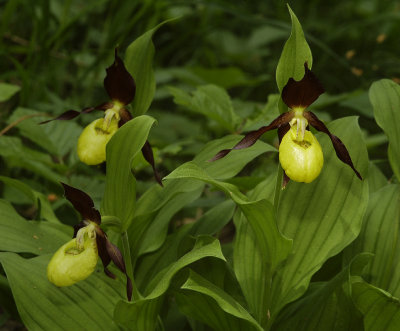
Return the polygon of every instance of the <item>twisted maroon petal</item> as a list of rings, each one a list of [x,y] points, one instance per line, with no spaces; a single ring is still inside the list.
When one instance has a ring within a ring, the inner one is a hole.
[[[340,160],[351,167],[359,179],[362,180],[362,176],[355,168],[352,161],[348,151],[344,144],[337,136],[333,135],[321,120],[319,120],[317,116],[313,113],[309,111],[305,111],[303,114],[306,119],[308,120],[309,124],[319,131],[326,133],[330,137],[337,156]]]

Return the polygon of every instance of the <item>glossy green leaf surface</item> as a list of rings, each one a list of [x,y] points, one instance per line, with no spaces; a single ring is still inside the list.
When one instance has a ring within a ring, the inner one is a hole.
[[[377,123],[383,130],[388,137],[389,141],[389,151],[388,149],[389,160],[393,170],[399,181],[400,179],[400,131],[397,124],[400,123],[400,113],[398,110],[400,107],[400,86],[391,80],[387,79],[384,79],[373,83],[369,91],[370,100],[373,106],[375,119]]]
[[[264,330],[249,313],[241,305],[225,292],[221,289],[198,274],[191,270],[189,277],[186,282],[182,285],[181,289],[193,291],[201,293],[215,300],[220,309],[233,316],[248,322],[248,326],[247,327],[243,325],[241,326],[249,330]]]
[[[143,115],[133,119],[120,128],[112,138],[107,145],[106,157],[107,167],[106,187],[102,204],[102,215],[117,216],[121,221],[123,225],[123,230],[127,229],[132,221],[135,210],[136,194],[136,180],[131,171],[131,163],[136,154],[141,152],[141,149],[145,143],[150,130],[155,121],[152,117]]]
[[[382,330],[393,331],[399,330],[400,326],[400,301],[381,289],[360,280],[352,282],[352,296],[355,303],[358,308],[364,315],[364,331],[378,331]]]
[[[214,257],[223,260],[225,260],[218,240],[210,237],[199,237],[196,242],[192,250],[187,253],[173,263],[169,265],[159,273],[152,279],[148,281],[143,300],[136,302],[132,302],[120,301],[116,306],[114,314],[116,320],[125,325],[135,330],[135,320],[141,321],[144,320],[152,321],[156,320],[158,313],[159,313],[157,309],[153,309],[156,304],[168,289],[171,282],[176,273],[190,264],[206,257]],[[145,307],[146,315],[144,315],[141,306]],[[142,331],[152,330],[151,328]],[[141,314],[142,316],[140,316],[136,314]]]
[[[387,185],[373,193],[370,198],[362,230],[359,236],[345,251],[345,255],[348,259],[360,252],[369,252],[375,254],[374,258],[363,274],[364,278],[371,284],[389,292],[396,297],[400,298],[400,283],[399,279],[400,273],[400,268],[398,263],[400,242],[399,234],[400,218],[400,186],[391,184],[393,185]]]
[[[124,296],[124,284],[120,281],[107,278],[99,266],[99,272],[95,272],[87,279],[69,287],[58,288],[47,280],[46,273],[46,267],[52,255],[45,255],[31,259],[24,259],[13,253],[0,253],[0,260],[4,268],[12,290],[21,318],[29,330],[77,330],[81,329],[106,330],[120,330],[113,320],[112,314],[114,306],[119,299]]]
[[[129,45],[126,51],[124,63],[127,69],[134,79],[136,84],[136,92],[135,97],[132,103],[134,117],[145,114],[150,106],[155,93],[156,86],[153,67],[152,65],[155,51],[152,39],[153,35],[161,26],[167,22],[167,20],[145,33],[139,37]]]
[[[273,285],[272,303],[274,301],[274,310],[279,311],[281,307],[299,297],[306,291],[311,277],[322,265],[328,258],[337,254],[357,237],[361,229],[362,221],[368,202],[368,183],[358,179],[350,167],[344,164],[337,159],[330,140],[324,135],[318,133],[317,138],[321,144],[325,160],[324,166],[320,175],[315,181],[309,184],[290,182],[282,193],[278,213],[278,226],[284,235],[293,239],[293,246],[292,253],[278,272]],[[368,165],[366,148],[356,118],[349,117],[334,121],[328,125],[329,129],[345,143],[356,167],[365,178],[367,174]]]
[[[3,251],[31,253],[37,255],[52,253],[56,251],[60,246],[72,238],[73,232],[72,228],[62,224],[56,224],[43,221],[28,221],[21,217],[14,209],[10,203],[4,200],[0,200],[0,250]]]

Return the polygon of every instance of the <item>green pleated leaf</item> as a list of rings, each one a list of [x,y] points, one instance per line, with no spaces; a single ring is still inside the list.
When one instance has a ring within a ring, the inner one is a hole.
[[[276,80],[279,91],[282,92],[283,87],[287,84],[289,78],[293,78],[297,81],[301,80],[304,75],[304,63],[307,62],[310,70],[312,66],[312,56],[311,51],[306,40],[300,23],[296,16],[291,9],[289,5],[287,5],[291,17],[292,25],[291,33],[289,38],[285,44],[276,69]],[[279,107],[281,113],[287,110],[287,107],[280,98]]]
[[[217,304],[219,309],[221,309],[228,314],[245,321],[246,321],[247,326],[238,324],[246,330],[264,330],[249,313],[246,309],[241,306],[238,302],[220,288],[198,274],[191,270],[190,275],[186,282],[182,285],[181,289],[193,291],[203,294],[213,299]],[[229,330],[221,325],[225,324],[229,324],[233,322],[230,318],[225,321],[218,321],[221,324],[217,330]],[[200,309],[207,314],[207,309],[211,316],[213,314],[209,309],[213,307],[204,307]],[[225,315],[219,314],[219,319],[226,319]],[[206,315],[203,315],[203,321],[206,321]],[[235,326],[234,329],[241,330],[236,327]]]
[[[147,139],[150,130],[155,121],[152,117],[144,115],[135,118],[128,122],[120,128],[108,143],[106,148],[106,159],[107,167],[106,186],[102,206],[102,214],[119,217],[123,225],[122,231],[126,230],[132,221],[135,209],[136,195],[136,180],[131,171],[131,167],[132,161],[136,154],[140,152]]]
[[[400,298],[400,267],[398,260],[400,255],[399,251],[400,245],[399,231],[400,223],[400,185],[387,185],[371,195],[360,235],[345,251],[345,255],[347,260],[359,252],[368,252],[372,253],[376,256],[371,263],[366,269],[363,275],[366,280],[373,285],[389,292],[393,295]]]
[[[157,273],[170,264],[175,262],[179,257],[179,248],[183,240],[189,236],[196,237],[202,235],[207,235],[212,236],[219,232],[229,221],[232,217],[236,205],[230,200],[224,202],[219,204],[208,211],[194,223],[186,225],[182,227],[174,233],[169,235],[163,245],[156,251],[142,257],[136,271],[135,279],[140,289],[143,288],[147,285],[149,279],[153,278]]]
[[[350,167],[340,161],[336,156],[330,140],[326,135],[318,134],[317,138],[321,144],[324,153],[325,163],[320,176],[313,182],[309,184],[290,182],[282,193],[278,213],[278,226],[282,233],[289,238],[293,238],[293,246],[292,253],[278,272],[274,280],[272,300],[274,304],[273,309],[277,312],[286,304],[298,298],[306,291],[311,277],[322,265],[328,258],[337,254],[357,237],[361,229],[362,220],[366,210],[368,201],[368,183],[358,179]],[[331,122],[328,126],[330,131],[341,139],[348,149],[356,168],[362,173],[363,179],[367,177],[368,162],[366,148],[356,117],[348,117]]]
[[[124,60],[126,68],[135,80],[136,86],[136,93],[132,105],[133,116],[135,117],[146,113],[154,97],[156,86],[153,67],[152,65],[155,51],[152,39],[153,35],[161,26],[170,21],[170,20],[161,23],[152,29],[148,31],[139,37],[129,45],[126,51]]]
[[[113,280],[106,277],[99,264],[99,272],[95,272],[87,279],[69,287],[58,288],[47,280],[46,273],[46,267],[52,255],[45,255],[31,259],[24,259],[14,253],[0,253],[0,260],[5,270],[21,318],[26,327],[30,330],[116,330],[120,329],[113,320],[112,313],[116,302],[125,296],[125,288],[123,281]]]
[[[362,330],[363,323],[362,316],[357,310],[353,303],[348,291],[350,277],[356,275],[360,275],[365,267],[372,259],[373,255],[368,253],[364,253],[357,256],[338,274],[330,280],[325,282],[312,283],[309,289],[302,298],[287,306],[279,316],[279,318],[273,326],[272,330],[294,330],[315,331],[322,330],[326,331],[343,330]]]
[[[225,260],[218,240],[210,237],[199,237],[196,242],[192,250],[184,255],[175,262],[170,264],[160,272],[152,279],[148,281],[146,289],[144,293],[145,295],[143,299],[137,302],[132,302],[120,301],[115,308],[114,316],[116,320],[128,328],[134,330],[138,330],[136,327],[136,321],[149,320],[155,320],[159,312],[154,309],[147,309],[148,315],[144,315],[142,311],[136,306],[141,305],[148,305],[144,301],[149,302],[149,303],[162,297],[168,289],[173,277],[181,270],[190,264],[206,257],[214,257],[223,260]],[[142,331],[153,330],[152,327],[148,329],[140,329]],[[137,315],[140,311],[141,315]]]
[[[17,85],[0,82],[0,102],[3,102],[8,100],[9,99],[20,90],[20,86],[17,86]]]
[[[373,106],[375,119],[377,123],[383,130],[388,137],[389,141],[389,160],[394,173],[400,181],[400,131],[397,124],[400,123],[400,86],[391,80],[385,79],[373,83],[369,91],[370,100]]]
[[[231,132],[235,130],[235,128],[240,121],[240,119],[234,111],[230,97],[224,89],[215,85],[205,85],[197,88],[197,90],[191,95],[180,89],[172,87],[168,88],[174,97],[174,102],[194,112],[199,113],[216,122],[223,128]]]
[[[291,241],[281,235],[276,225],[275,216],[273,211],[273,207],[267,200],[251,201],[237,189],[234,185],[213,179],[206,170],[202,169],[193,162],[188,162],[176,169],[164,179],[166,180],[190,178],[197,179],[215,186],[223,191],[239,206],[253,228],[255,232],[264,260],[270,265],[273,271],[280,262],[286,258],[290,251],[291,245]]]
[[[379,331],[383,330],[388,331],[396,331],[400,329],[400,301],[387,292],[363,281],[360,279],[352,283],[352,296],[355,303],[358,308],[364,315],[364,331]]]
[[[0,199],[0,250],[21,253],[30,253],[38,255],[46,254],[55,252],[60,246],[72,238],[73,232],[72,228],[61,224],[57,224],[41,221],[28,221],[21,217],[14,209],[9,202]]]

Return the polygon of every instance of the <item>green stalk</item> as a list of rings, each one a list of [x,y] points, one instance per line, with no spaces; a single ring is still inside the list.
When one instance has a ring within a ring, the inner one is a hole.
[[[282,190],[283,171],[283,170],[280,164],[278,164],[278,171],[276,181],[274,197],[274,207],[275,215],[277,215],[280,199],[280,194]]]
[[[131,279],[133,291],[132,292],[132,297],[134,302],[140,300],[141,297],[134,280],[134,276],[133,272],[132,261],[130,251],[129,239],[128,236],[127,231],[124,231],[121,235],[122,238],[123,254],[125,262],[127,276]]]

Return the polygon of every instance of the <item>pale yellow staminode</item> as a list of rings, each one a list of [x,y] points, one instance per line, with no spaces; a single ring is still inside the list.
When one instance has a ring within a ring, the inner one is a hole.
[[[304,131],[304,135],[302,138],[298,133],[297,125],[295,123],[285,135],[282,140],[279,147],[279,159],[283,169],[284,169],[287,176],[293,181],[309,183],[316,179],[320,173],[323,166],[323,155],[321,147],[319,143],[313,134],[307,130]],[[299,132],[303,132],[301,128]]]
[[[90,225],[79,230],[76,238],[74,238],[58,249],[50,261],[47,267],[47,277],[50,282],[60,287],[73,285],[77,282],[85,279],[93,272],[96,266],[98,258],[98,253],[96,241],[96,236],[94,231],[94,227],[91,223]]]

